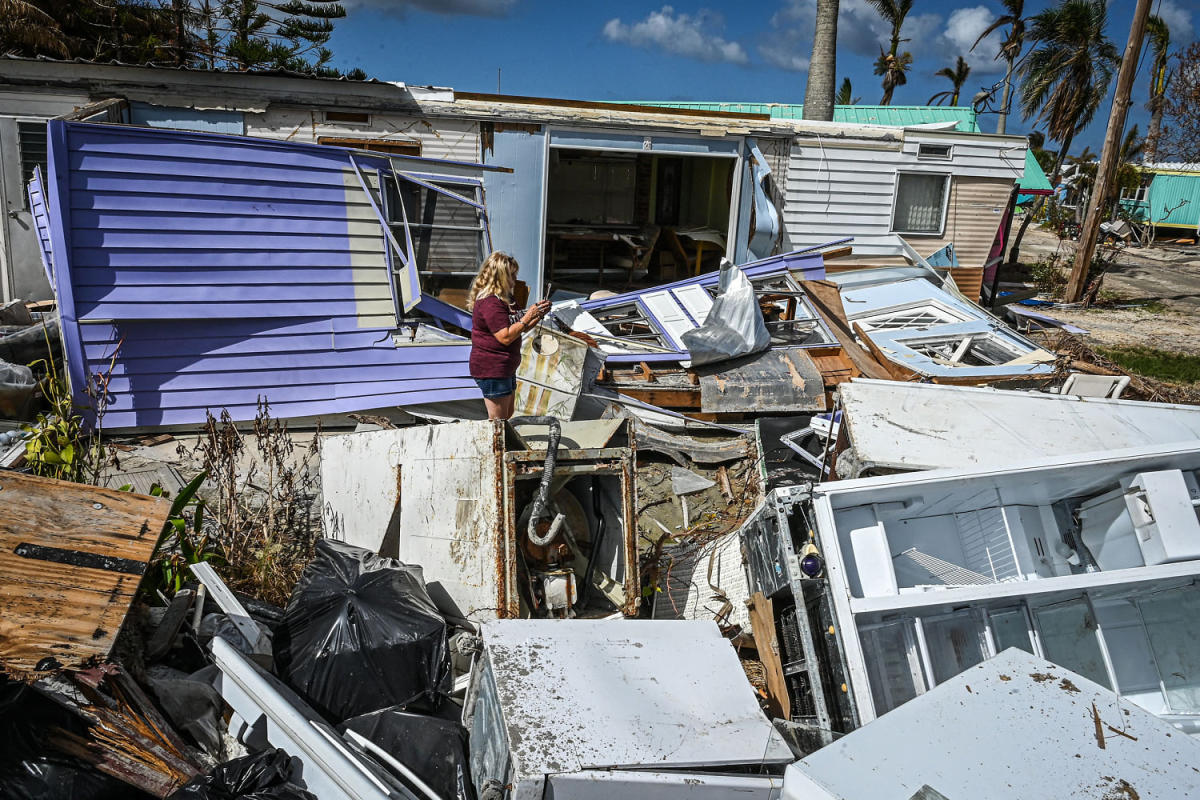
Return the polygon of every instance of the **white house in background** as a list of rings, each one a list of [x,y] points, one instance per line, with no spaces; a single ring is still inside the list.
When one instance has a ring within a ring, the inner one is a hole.
[[[653,284],[715,265],[721,253],[741,262],[849,236],[855,237],[855,254],[837,265],[895,263],[872,241],[899,232],[924,257],[953,241],[961,266],[982,267],[996,238],[1014,182],[1024,174],[1025,139],[951,130],[779,119],[769,115],[479,94],[377,81],[356,82],[264,73],[227,73],[5,58],[0,76],[0,200],[6,212],[0,231],[0,293],[30,299],[48,296],[23,183],[45,156],[44,120],[94,102],[120,98],[119,121],[135,125],[240,134],[498,165],[514,171],[489,173],[486,188],[493,246],[516,255],[533,296],[540,296],[548,284],[595,288],[612,279]],[[478,265],[469,263],[449,265],[442,259],[421,272],[425,291],[456,301]],[[439,234],[454,230],[454,219],[424,221],[436,249]]]

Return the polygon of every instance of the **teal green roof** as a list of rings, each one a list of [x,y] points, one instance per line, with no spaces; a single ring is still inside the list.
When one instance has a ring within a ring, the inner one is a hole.
[[[1152,222],[1159,225],[1187,228],[1196,228],[1200,223],[1200,174],[1155,174],[1147,193],[1147,203]]]
[[[1024,177],[1019,180],[1018,185],[1027,192],[1041,191],[1048,192],[1053,188],[1035,156],[1032,148],[1027,148],[1026,153]]]
[[[894,126],[906,126],[953,121],[958,123],[957,130],[968,132],[980,132],[976,113],[972,107],[952,106],[887,106],[837,105],[834,110],[834,121],[857,124],[872,124]],[[773,118],[786,119],[802,119],[803,104],[722,102],[621,101],[625,102],[663,107],[741,113],[766,114]]]

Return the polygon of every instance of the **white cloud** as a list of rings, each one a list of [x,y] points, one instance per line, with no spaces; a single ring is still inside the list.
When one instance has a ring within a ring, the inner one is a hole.
[[[1192,12],[1174,0],[1160,0],[1153,8],[1153,13],[1157,13],[1168,26],[1173,42],[1180,44],[1187,44],[1194,38],[1195,32],[1193,25]]]
[[[477,16],[500,17],[508,15],[516,4],[518,0],[344,0],[343,4],[350,11],[359,8],[373,8],[383,12],[402,17],[410,10],[416,10],[448,16]]]
[[[1003,27],[993,32],[980,42],[973,51],[971,49],[980,36],[993,22],[997,17],[988,7],[982,5],[957,9],[949,15],[943,35],[950,49],[949,59],[952,61],[961,54],[971,67],[973,74],[978,74],[1002,72],[1006,69],[1006,64],[996,59],[1007,29]]]
[[[603,35],[607,40],[645,48],[658,48],[670,53],[709,62],[747,63],[748,57],[741,44],[724,39],[709,30],[722,27],[719,15],[703,10],[694,15],[676,13],[672,6],[666,5],[661,10],[652,12],[643,20],[628,25],[617,18],[610,19],[603,28]]]

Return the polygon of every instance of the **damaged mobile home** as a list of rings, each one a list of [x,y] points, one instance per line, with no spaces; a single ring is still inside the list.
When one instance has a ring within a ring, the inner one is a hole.
[[[0,723],[18,732],[0,775],[49,784],[61,768],[153,797],[215,797],[254,791],[302,798],[589,799],[616,795],[864,800],[982,796],[1189,796],[1200,716],[1197,587],[1200,576],[1200,423],[1196,407],[1111,399],[1136,383],[1081,362],[1045,337],[1017,332],[979,305],[983,267],[997,258],[1028,152],[1024,139],[919,125],[812,123],[761,113],[524,98],[391,84],[5,59],[0,88],[0,157],[17,145],[29,192],[4,229],[5,292],[25,293],[35,283],[12,254],[27,249],[55,300],[0,306],[0,346],[13,335],[61,346],[70,389],[111,462],[92,479],[139,494],[33,477],[54,425],[32,371],[12,395],[25,428],[0,432],[0,502],[0,569],[8,578],[0,640]],[[511,420],[486,420],[471,372],[466,286],[493,247],[517,255],[528,298],[551,297],[552,313],[523,342]],[[1048,777],[1027,770],[1030,747],[1070,763]],[[304,428],[305,456],[280,419]],[[246,442],[277,444],[255,463]],[[25,99],[30,118],[3,116]]]
[[[925,257],[952,243],[957,260],[948,260],[970,297],[978,297],[982,269],[996,243],[1013,188],[1026,172],[1026,140],[965,131],[852,123],[812,123],[756,113],[682,109],[458,92],[444,88],[255,74],[228,74],[6,58],[0,89],[1,154],[7,163],[23,165],[24,175],[5,182],[8,204],[19,211],[4,227],[5,298],[44,293],[30,211],[19,187],[47,152],[42,120],[108,101],[100,116],[106,121],[339,147],[505,167],[481,176],[492,210],[493,245],[516,256],[534,299],[548,286],[586,290],[665,283],[715,269],[722,255],[737,264],[853,235],[857,249],[837,267],[903,263],[885,242],[890,234],[903,235]],[[450,303],[460,302],[470,276],[460,265],[433,266],[423,280],[425,291]]]

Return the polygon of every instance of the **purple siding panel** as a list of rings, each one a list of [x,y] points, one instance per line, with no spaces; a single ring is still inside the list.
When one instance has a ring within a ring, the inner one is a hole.
[[[388,284],[382,248],[366,249],[357,244],[383,230],[347,200],[347,150],[228,136],[55,121],[50,123],[49,247],[59,255],[59,296],[70,374],[78,399],[87,375],[109,373],[105,426],[110,429],[164,425],[195,425],[226,408],[235,420],[253,419],[258,398],[265,398],[279,417],[311,416],[409,404],[479,398],[468,372],[469,342],[396,347],[389,328],[362,327],[359,289]],[[355,156],[377,169],[387,162]]]
[[[48,214],[41,167],[37,166],[34,170],[33,176],[28,186],[28,193],[31,213],[34,223],[38,240],[40,257],[51,288],[55,284],[53,272],[53,261]]]

